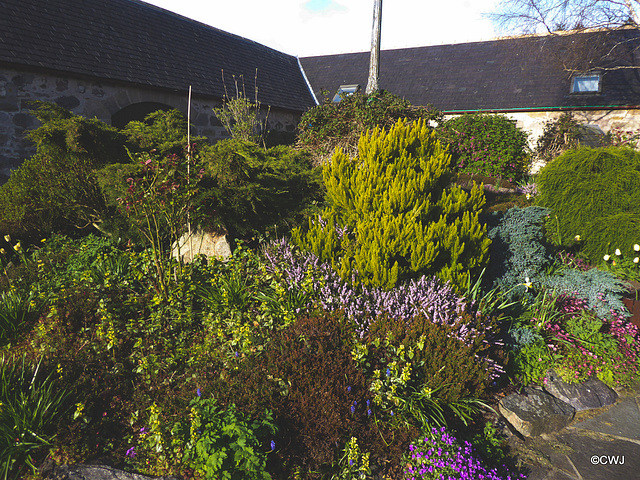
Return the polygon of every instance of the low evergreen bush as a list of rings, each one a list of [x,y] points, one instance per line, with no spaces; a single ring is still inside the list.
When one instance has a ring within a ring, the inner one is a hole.
[[[478,216],[485,200],[481,188],[475,185],[469,193],[451,183],[453,175],[451,158],[422,119],[410,125],[399,122],[387,132],[377,129],[360,137],[358,158],[350,157],[341,150],[336,151],[330,164],[325,165],[323,170],[328,206],[320,215],[310,218],[307,230],[296,229],[293,233],[294,241],[304,249],[313,253],[323,262],[330,263],[343,279],[355,284],[390,289],[406,279],[434,274],[458,288],[465,286],[468,271],[479,273],[488,261],[489,240]]]
[[[384,90],[380,90],[370,94],[357,93],[342,97],[339,102],[331,102],[329,98],[324,103],[308,110],[302,117],[298,127],[298,145],[309,149],[312,153],[315,165],[324,163],[333,153],[336,148],[342,148],[346,153],[353,155],[357,153],[359,137],[366,131],[376,128],[388,129],[401,119],[412,121],[420,119],[432,120],[438,123],[442,118],[442,114],[432,107],[423,107],[413,106],[404,99]]]
[[[511,291],[511,297],[522,296],[527,290],[525,283],[537,284],[547,268],[552,265],[552,259],[544,233],[544,222],[550,210],[540,207],[532,207],[522,208],[514,207],[503,213],[497,212],[487,215],[488,235],[492,241],[490,249],[491,261],[488,270],[487,280],[497,285],[505,292]]]
[[[605,254],[611,254],[615,248],[630,252],[634,244],[640,243],[640,185],[640,153],[628,148],[618,148],[612,147],[592,149],[586,147],[564,153],[541,170],[537,180],[538,188],[537,204],[550,209],[557,221],[553,235],[561,244],[571,244],[578,234],[581,241],[581,252],[593,263],[599,262]]]
[[[527,138],[527,133],[517,127],[513,121],[502,115],[491,115],[475,113],[456,116],[443,123],[437,130],[438,137],[443,144],[448,144],[456,165],[460,173],[484,175],[507,180],[513,183],[522,180],[528,173],[530,161],[530,155]]]

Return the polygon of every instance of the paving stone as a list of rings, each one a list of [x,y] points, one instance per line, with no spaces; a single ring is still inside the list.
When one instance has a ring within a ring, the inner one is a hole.
[[[622,440],[600,438],[574,433],[564,433],[557,435],[558,440],[570,446],[572,450],[566,454],[569,458],[579,473],[582,480],[630,480],[640,478],[640,444]]]
[[[640,408],[638,404],[638,399],[634,397],[625,397],[617,404],[606,411],[593,418],[574,424],[572,428],[579,429],[583,429],[638,441],[640,441]],[[637,478],[640,478],[640,472]]]

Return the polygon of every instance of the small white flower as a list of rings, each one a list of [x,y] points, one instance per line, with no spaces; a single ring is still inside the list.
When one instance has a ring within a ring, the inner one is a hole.
[[[529,278],[530,277],[525,277],[525,281],[523,285],[528,289],[532,287],[532,284]]]
[[[620,249],[616,249],[615,251],[615,255],[618,256],[622,255],[621,254],[621,253]]]
[[[526,199],[529,200],[530,200],[531,196],[528,192],[526,195]]]
[[[640,251],[640,246],[639,244],[635,244],[633,248],[635,249],[633,250],[637,252]]]
[[[633,260],[633,263],[637,264],[640,260],[640,258],[639,257],[635,257]]]
[[[605,254],[603,258],[605,262],[608,261],[609,261],[610,257],[610,255],[609,254]]]

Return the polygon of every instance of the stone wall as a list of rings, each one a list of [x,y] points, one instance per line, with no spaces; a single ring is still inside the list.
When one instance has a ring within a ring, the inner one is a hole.
[[[188,92],[178,92],[134,86],[122,83],[75,77],[66,75],[1,68],[0,73],[0,178],[8,175],[33,153],[33,147],[24,137],[26,131],[38,126],[37,120],[29,114],[29,102],[36,100],[54,102],[76,114],[89,118],[97,118],[108,124],[112,124],[112,117],[128,107],[138,104],[156,104],[178,109],[187,115]],[[205,136],[214,141],[228,137],[227,133],[213,113],[212,108],[220,106],[220,100],[193,95],[191,104],[192,134]],[[295,130],[300,117],[300,113],[271,108],[268,114],[268,128],[276,131],[291,132]]]

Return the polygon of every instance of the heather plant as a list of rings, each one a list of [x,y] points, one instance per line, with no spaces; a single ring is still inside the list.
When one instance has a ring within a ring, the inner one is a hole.
[[[512,183],[519,181],[527,174],[530,161],[527,133],[515,126],[514,122],[502,115],[489,115],[476,113],[457,116],[447,120],[437,129],[438,137],[443,144],[448,144],[459,173],[475,174],[494,177],[507,180]]]
[[[640,237],[639,205],[640,179],[640,154],[628,148],[583,148],[569,151],[560,156],[541,170],[537,179],[539,194],[536,198],[537,204],[551,210],[553,216],[558,216],[554,240],[561,244],[571,243],[577,235],[581,238],[580,251],[590,262],[596,263],[614,247],[628,252]]]
[[[363,337],[368,330],[370,321],[377,316],[384,315],[402,319],[408,323],[413,317],[424,316],[435,324],[458,325],[462,327],[461,314],[467,307],[464,298],[457,294],[451,286],[442,282],[434,277],[425,276],[404,282],[391,290],[358,286],[342,280],[329,264],[321,262],[314,254],[298,249],[283,239],[265,246],[264,253],[268,269],[287,292],[292,292],[304,298],[306,311],[317,307],[327,311],[342,311],[356,326],[357,333]],[[464,332],[460,332],[461,338],[473,338],[477,330],[466,328]]]
[[[360,137],[358,158],[351,158],[340,150],[335,151],[330,164],[325,165],[323,172],[329,206],[319,216],[310,217],[307,230],[293,230],[293,240],[304,249],[314,253],[321,261],[330,263],[343,280],[369,287],[379,287],[390,290],[404,280],[434,274],[444,281],[449,281],[454,288],[463,288],[468,271],[479,271],[487,264],[489,240],[485,234],[485,228],[477,219],[485,200],[481,188],[476,186],[469,193],[450,183],[453,174],[449,155],[422,120],[408,126],[399,121],[390,131],[374,130]]]
[[[387,415],[416,425],[422,431],[430,425],[444,426],[453,419],[465,424],[485,405],[480,399],[496,367],[486,360],[487,343],[484,335],[492,328],[485,324],[485,332],[476,335],[473,340],[460,338],[457,326],[435,323],[424,317],[415,317],[408,322],[403,319],[394,319],[381,316],[374,321],[369,334],[362,345],[356,345],[354,355],[371,380],[370,390],[372,397],[371,408],[376,416]],[[461,322],[467,329],[472,322]]]
[[[404,456],[403,463],[406,469],[403,473],[403,479],[430,479],[471,480],[481,478],[493,480],[507,480],[526,479],[525,475],[513,473],[504,465],[499,469],[486,467],[477,455],[469,441],[460,442],[443,427],[439,429],[434,428],[426,435],[412,443],[409,447],[409,453]]]

